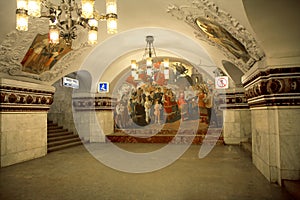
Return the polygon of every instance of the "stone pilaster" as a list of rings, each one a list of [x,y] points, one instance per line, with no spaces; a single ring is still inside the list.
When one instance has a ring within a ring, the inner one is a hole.
[[[115,103],[116,99],[109,97],[104,97],[98,94],[94,95],[86,94],[76,94],[73,98],[73,105],[74,119],[77,131],[80,136],[85,140],[91,142],[105,142],[106,140],[105,136],[114,132],[114,118],[113,118]]]
[[[1,167],[6,166],[44,156],[47,152],[47,113],[53,101],[54,87],[43,85],[19,81],[7,79],[0,79],[0,126],[1,162]]]
[[[248,142],[251,138],[251,119],[250,112],[245,93],[243,88],[233,88],[235,89],[230,89],[223,93],[221,99],[223,99],[223,103],[220,104],[220,106],[223,111],[223,128],[224,144],[239,144],[242,142]]]
[[[243,82],[245,89],[245,93],[251,110],[252,132],[252,152],[253,162],[269,181],[281,184],[281,180],[285,179],[292,180],[300,180],[300,133],[299,135],[300,126],[299,120],[300,116],[300,67],[283,67],[281,68],[271,68],[259,71],[244,78]]]

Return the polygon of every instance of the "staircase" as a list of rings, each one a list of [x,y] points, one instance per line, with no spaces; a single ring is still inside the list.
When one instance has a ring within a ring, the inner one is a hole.
[[[61,126],[59,126],[51,121],[48,121],[47,126],[47,153],[60,150],[66,148],[82,144],[81,140],[78,135],[76,135]]]

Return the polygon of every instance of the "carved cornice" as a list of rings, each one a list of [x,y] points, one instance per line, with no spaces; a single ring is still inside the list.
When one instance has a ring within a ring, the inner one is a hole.
[[[50,107],[53,102],[53,98],[54,92],[38,90],[30,89],[26,88],[22,88],[10,86],[5,86],[1,85],[0,88],[0,112],[22,112],[35,111],[33,112],[40,111],[48,111]]]
[[[73,97],[73,107],[75,110],[76,111],[101,111],[114,110],[117,100],[116,98],[106,97]]]
[[[255,62],[262,59],[265,55],[263,51],[259,46],[255,39],[246,29],[239,21],[234,18],[228,13],[222,10],[214,3],[207,0],[195,0],[189,5],[183,5],[179,6],[175,5],[170,5],[166,11],[178,19],[183,21],[195,29],[194,33],[197,38],[204,41],[213,46],[215,46],[222,51],[225,56],[232,62],[236,65],[244,72],[248,71]],[[241,60],[237,58],[229,51],[221,45],[220,45],[215,42],[211,41],[205,33],[199,29],[199,27],[196,23],[196,19],[200,17],[207,19],[214,22],[222,27],[227,31],[244,46],[248,53],[251,57],[246,63]]]
[[[6,38],[0,46],[0,73],[8,74],[10,76],[20,77],[24,77],[40,81],[44,81],[48,82],[53,80],[61,76],[68,70],[74,67],[79,67],[78,64],[82,62],[82,61],[92,48],[85,43],[83,37],[79,37],[75,45],[72,45],[72,51],[67,54],[57,62],[51,70],[43,73],[39,75],[37,74],[33,74],[22,71],[22,67],[21,62],[24,56],[32,43],[33,40],[38,33],[42,34],[46,34],[48,31],[48,20],[40,18],[33,18],[29,20],[29,30],[26,32],[14,31],[8,34]]]
[[[300,67],[295,67],[291,68],[282,68],[268,69],[264,71],[259,71],[249,79],[244,82],[245,92],[248,102],[251,107],[268,106],[295,106],[300,105]]]

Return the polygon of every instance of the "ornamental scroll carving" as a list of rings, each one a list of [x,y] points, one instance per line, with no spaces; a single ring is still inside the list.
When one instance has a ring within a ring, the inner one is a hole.
[[[222,10],[214,3],[207,0],[195,0],[189,5],[180,5],[182,6],[170,5],[166,11],[178,19],[183,21],[192,27],[195,31],[194,33],[196,38],[205,41],[209,44],[216,47],[221,50],[226,57],[244,72],[248,71],[253,65],[257,61],[261,60],[265,55],[253,36],[235,19],[228,13]]]
[[[54,80],[65,74],[67,70],[71,72],[77,69],[70,70],[75,66],[79,67],[77,63],[81,63],[92,48],[91,46],[87,45],[83,36],[84,34],[80,32],[79,34],[78,41],[71,46],[73,50],[68,53],[57,62],[51,69],[40,74],[35,74],[22,71],[22,67],[21,62],[32,43],[37,34],[48,34],[48,23],[47,19],[37,18],[33,18],[29,20],[29,30],[26,32],[14,31],[8,34],[5,39],[0,46],[0,73],[8,74],[10,76],[20,77],[24,77],[35,80],[49,82]]]

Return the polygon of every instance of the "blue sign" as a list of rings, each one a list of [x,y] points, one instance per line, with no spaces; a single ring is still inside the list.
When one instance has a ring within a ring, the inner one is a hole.
[[[107,82],[100,82],[98,86],[98,92],[103,92],[101,93],[105,92],[109,92],[109,83]]]

